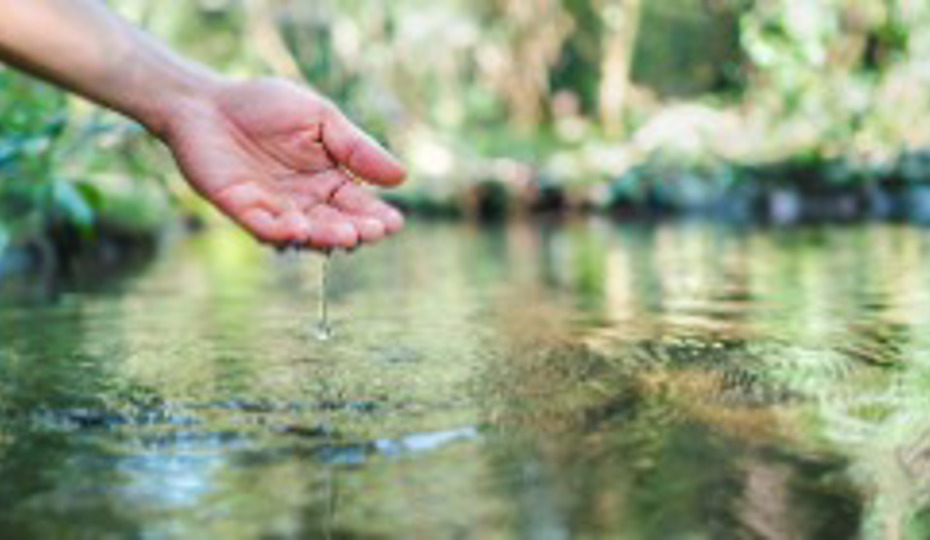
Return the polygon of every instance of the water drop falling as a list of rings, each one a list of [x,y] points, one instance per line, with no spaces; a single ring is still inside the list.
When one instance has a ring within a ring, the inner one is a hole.
[[[323,342],[331,340],[334,336],[334,332],[329,318],[328,307],[328,276],[332,253],[330,250],[323,253],[323,258],[320,277],[320,294],[319,309],[316,333],[317,340]]]

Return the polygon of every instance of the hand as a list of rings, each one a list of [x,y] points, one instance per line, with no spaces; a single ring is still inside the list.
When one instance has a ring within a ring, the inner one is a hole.
[[[172,151],[184,174],[194,189],[261,241],[278,246],[297,245],[318,249],[351,248],[361,243],[375,242],[400,229],[404,221],[401,214],[356,183],[354,179],[383,186],[393,186],[402,183],[406,174],[403,166],[384,149],[350,122],[343,114],[325,99],[306,89],[282,80],[265,79],[254,81],[221,85],[209,98],[186,104],[175,111],[162,136]]]

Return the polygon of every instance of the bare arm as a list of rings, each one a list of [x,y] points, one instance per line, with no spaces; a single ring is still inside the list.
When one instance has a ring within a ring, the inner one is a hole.
[[[16,66],[138,120],[155,133],[164,132],[165,118],[184,100],[195,99],[202,94],[215,91],[221,84],[219,77],[203,67],[184,60],[139,30],[111,13],[100,0],[0,0],[0,58]]]
[[[96,0],[0,0],[0,59],[138,120],[169,146],[189,183],[201,194],[262,241],[280,245],[296,243],[318,248],[347,247],[377,240],[401,228],[403,220],[399,213],[353,182],[353,177],[381,185],[396,185],[406,176],[401,164],[342,115],[329,101],[298,85],[274,79],[239,82],[228,81],[202,65],[187,61],[116,15]]]

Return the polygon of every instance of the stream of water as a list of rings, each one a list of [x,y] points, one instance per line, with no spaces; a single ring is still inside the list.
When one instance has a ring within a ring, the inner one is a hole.
[[[333,257],[333,252],[326,252],[322,254],[320,274],[318,310],[318,317],[315,334],[318,340],[322,342],[328,341],[334,338],[335,334],[329,316],[329,275]]]

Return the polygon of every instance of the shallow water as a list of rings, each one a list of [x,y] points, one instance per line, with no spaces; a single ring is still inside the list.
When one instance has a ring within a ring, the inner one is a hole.
[[[925,538],[930,528],[925,509],[930,479],[930,230],[882,225],[767,231],[696,225],[620,226],[594,221],[560,225],[519,225],[498,229],[416,224],[394,241],[333,260],[330,292],[336,339],[322,344],[315,337],[321,257],[279,255],[257,248],[236,232],[220,231],[172,245],[150,264],[120,279],[86,275],[48,297],[23,284],[0,286],[0,530],[3,538],[331,538],[528,539]]]

